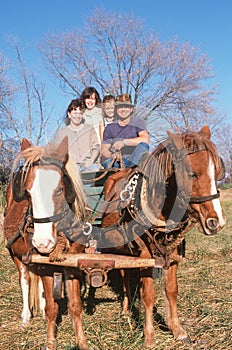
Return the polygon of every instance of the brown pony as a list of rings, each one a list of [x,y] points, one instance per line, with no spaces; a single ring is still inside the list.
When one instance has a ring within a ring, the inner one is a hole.
[[[61,252],[77,253],[85,251],[86,237],[83,233],[85,229],[81,224],[86,222],[87,205],[80,176],[75,167],[68,157],[68,143],[66,137],[59,146],[34,147],[24,138],[21,147],[21,153],[15,162],[14,168],[23,161],[23,165],[16,169],[7,190],[7,204],[4,222],[4,233],[7,239],[10,253],[19,271],[24,303],[22,318],[23,324],[27,323],[31,316],[28,300],[29,290],[29,270],[35,269],[37,281],[39,277],[42,281],[46,303],[45,308],[45,313],[47,324],[47,349],[52,350],[56,348],[55,335],[56,320],[58,312],[58,304],[53,294],[54,273],[63,272],[69,301],[69,310],[72,317],[76,340],[80,349],[87,350],[88,348],[82,325],[82,305],[80,295],[80,286],[82,278],[82,273],[78,268],[59,267],[39,264],[26,266],[22,261],[22,257],[34,251],[44,255],[49,255],[51,261],[59,261]],[[75,243],[72,244],[72,240],[67,240],[61,232],[65,232],[67,236],[75,236]]]
[[[201,231],[210,236],[219,232],[225,224],[225,220],[219,200],[219,192],[216,187],[216,181],[222,178],[224,174],[224,169],[222,161],[218,154],[215,146],[210,140],[210,129],[206,126],[198,132],[188,132],[178,135],[168,133],[169,137],[164,143],[159,145],[152,153],[144,157],[139,167],[124,169],[108,178],[104,188],[105,200],[108,204],[103,217],[103,227],[108,228],[103,230],[102,244],[105,252],[113,252],[117,254],[124,254],[147,258],[155,258],[162,262],[167,310],[167,323],[175,338],[187,342],[191,342],[191,340],[181,325],[177,313],[177,296],[178,292],[177,277],[178,263],[183,259],[184,251],[184,241],[186,234],[196,223],[200,224]],[[153,324],[153,309],[155,301],[155,295],[152,268],[142,268],[140,272],[140,291],[145,309],[145,323],[144,328],[145,346],[150,347],[155,347],[155,336]],[[124,290],[123,313],[127,312],[130,298],[128,277],[124,281]],[[129,277],[126,269],[122,276]]]

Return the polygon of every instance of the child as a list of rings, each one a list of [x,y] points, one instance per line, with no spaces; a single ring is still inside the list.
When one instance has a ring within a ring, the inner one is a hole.
[[[66,119],[65,121],[67,126],[59,130],[56,137],[56,143],[60,143],[65,136],[68,136],[69,154],[70,158],[76,163],[80,171],[95,171],[99,170],[99,166],[96,162],[99,156],[100,150],[100,144],[98,141],[97,135],[92,125],[89,125],[85,123],[83,118],[84,108],[83,102],[79,99],[73,99],[69,105],[66,114]]]
[[[93,126],[96,132],[99,142],[100,143],[101,141],[100,132],[103,123],[102,112],[101,103],[101,99],[99,94],[97,90],[93,87],[88,87],[83,90],[83,91],[80,98],[84,103],[86,109],[85,110],[83,116],[86,124],[88,124]]]
[[[105,126],[111,123],[115,120],[115,97],[112,95],[105,95],[103,99],[102,113],[103,115],[103,123],[100,134],[101,136],[101,142],[103,139],[103,134]]]

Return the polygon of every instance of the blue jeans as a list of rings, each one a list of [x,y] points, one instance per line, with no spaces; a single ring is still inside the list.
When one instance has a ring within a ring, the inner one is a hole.
[[[122,156],[122,164],[123,164],[125,168],[131,167],[138,164],[139,161],[142,157],[144,153],[149,151],[149,146],[147,143],[143,142],[142,142],[137,145],[132,153],[128,158],[123,158]],[[111,166],[112,167],[119,168],[120,166],[120,165],[116,160],[112,165],[111,165],[112,162],[112,158],[109,158],[103,162],[103,167],[106,169],[110,167],[110,164]]]

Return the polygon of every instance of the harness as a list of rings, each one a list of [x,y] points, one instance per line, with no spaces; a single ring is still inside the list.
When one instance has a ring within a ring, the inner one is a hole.
[[[176,176],[181,175],[178,179],[178,191],[175,195],[175,199],[180,207],[188,209],[188,215],[178,222],[167,222],[160,226],[149,221],[142,209],[141,198],[146,198],[147,180],[148,180],[142,170],[137,167],[128,179],[128,182],[121,191],[119,196],[119,200],[124,203],[127,203],[126,207],[120,211],[120,218],[118,224],[121,232],[125,232],[125,221],[127,221],[127,212],[129,214],[134,223],[131,228],[137,236],[136,231],[136,226],[139,225],[140,229],[143,233],[140,233],[140,238],[144,241],[152,257],[157,254],[163,256],[165,260],[164,268],[168,268],[170,265],[170,259],[177,262],[181,260],[180,254],[184,256],[184,240],[187,233],[194,226],[198,220],[194,210],[189,207],[189,204],[197,204],[212,200],[220,197],[220,193],[217,189],[217,193],[205,196],[191,196],[190,194],[186,194],[185,191],[182,173],[187,170],[184,167],[184,158],[189,155],[207,149],[203,144],[196,149],[191,148],[187,150],[184,146],[181,150],[176,150],[172,154],[177,174]],[[156,247],[155,251],[151,252],[151,243]],[[178,256],[174,254],[174,249],[178,248]],[[134,242],[129,244],[132,252],[132,250]]]
[[[178,261],[179,257],[173,255],[174,250],[181,245],[184,240],[186,233],[194,226],[197,220],[192,209],[191,213],[191,218],[189,215],[179,222],[160,222],[157,224],[150,220],[144,211],[142,201],[147,201],[147,178],[143,171],[137,166],[128,178],[128,182],[121,191],[119,197],[116,201],[126,204],[120,211],[120,219],[117,223],[100,231],[100,234],[115,228],[120,231],[123,237],[128,236],[128,231],[127,222],[125,218],[128,212],[132,221],[134,222],[131,228],[134,235],[137,237],[136,226],[143,232],[140,236],[148,248],[152,256],[159,254],[165,258],[165,267],[169,268],[170,260]],[[65,236],[69,241],[74,242],[82,235],[88,237],[88,242],[95,241],[92,232],[92,224],[88,222],[83,223],[76,219],[74,214],[68,205],[62,212],[49,217],[39,218],[34,218],[32,212],[30,204],[29,203],[23,222],[14,236],[7,244],[7,248],[10,248],[13,243],[22,235],[22,230],[33,223],[46,223],[51,222],[55,223],[59,222],[57,227]],[[221,195],[218,190],[216,194],[205,196],[193,197],[185,193],[183,179],[181,175],[178,179],[178,192],[176,196],[179,206],[186,206],[186,203],[201,203],[217,198]],[[185,171],[183,162],[184,158],[190,154],[205,150],[205,145],[196,150],[183,148],[172,153],[177,172],[181,174]],[[33,165],[53,165],[65,172],[64,163],[60,160],[42,157],[39,162],[34,163]],[[133,242],[128,245],[131,252],[137,243]],[[155,251],[150,248],[151,243],[155,246]],[[96,233],[99,234],[99,229]]]

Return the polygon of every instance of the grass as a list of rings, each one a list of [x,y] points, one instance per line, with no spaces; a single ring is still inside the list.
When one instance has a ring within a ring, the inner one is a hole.
[[[222,204],[227,217],[227,225],[219,235],[212,237],[206,237],[195,229],[187,235],[187,262],[180,265],[178,274],[179,288],[179,296],[178,300],[180,320],[195,343],[187,346],[175,341],[163,323],[163,318],[166,314],[162,295],[162,279],[155,279],[154,284],[157,294],[156,313],[154,313],[157,345],[157,350],[183,350],[192,349],[227,350],[232,348],[232,315],[231,311],[232,307],[231,293],[232,287],[231,275],[232,259],[232,200],[226,200]],[[120,296],[112,286],[108,285],[96,290],[95,296],[91,297],[89,289],[83,290],[84,320],[84,326],[90,349],[95,350],[143,350],[143,326],[144,316],[143,307],[139,298],[135,298],[133,308],[130,317],[121,317]],[[18,273],[8,254],[3,242],[0,247],[0,278],[1,282],[0,297],[0,350],[37,350],[44,349],[46,326],[45,322],[40,315],[35,316],[27,328],[20,328],[22,299],[18,281]],[[75,341],[71,321],[67,312],[63,312],[58,327],[57,350],[75,350]]]

